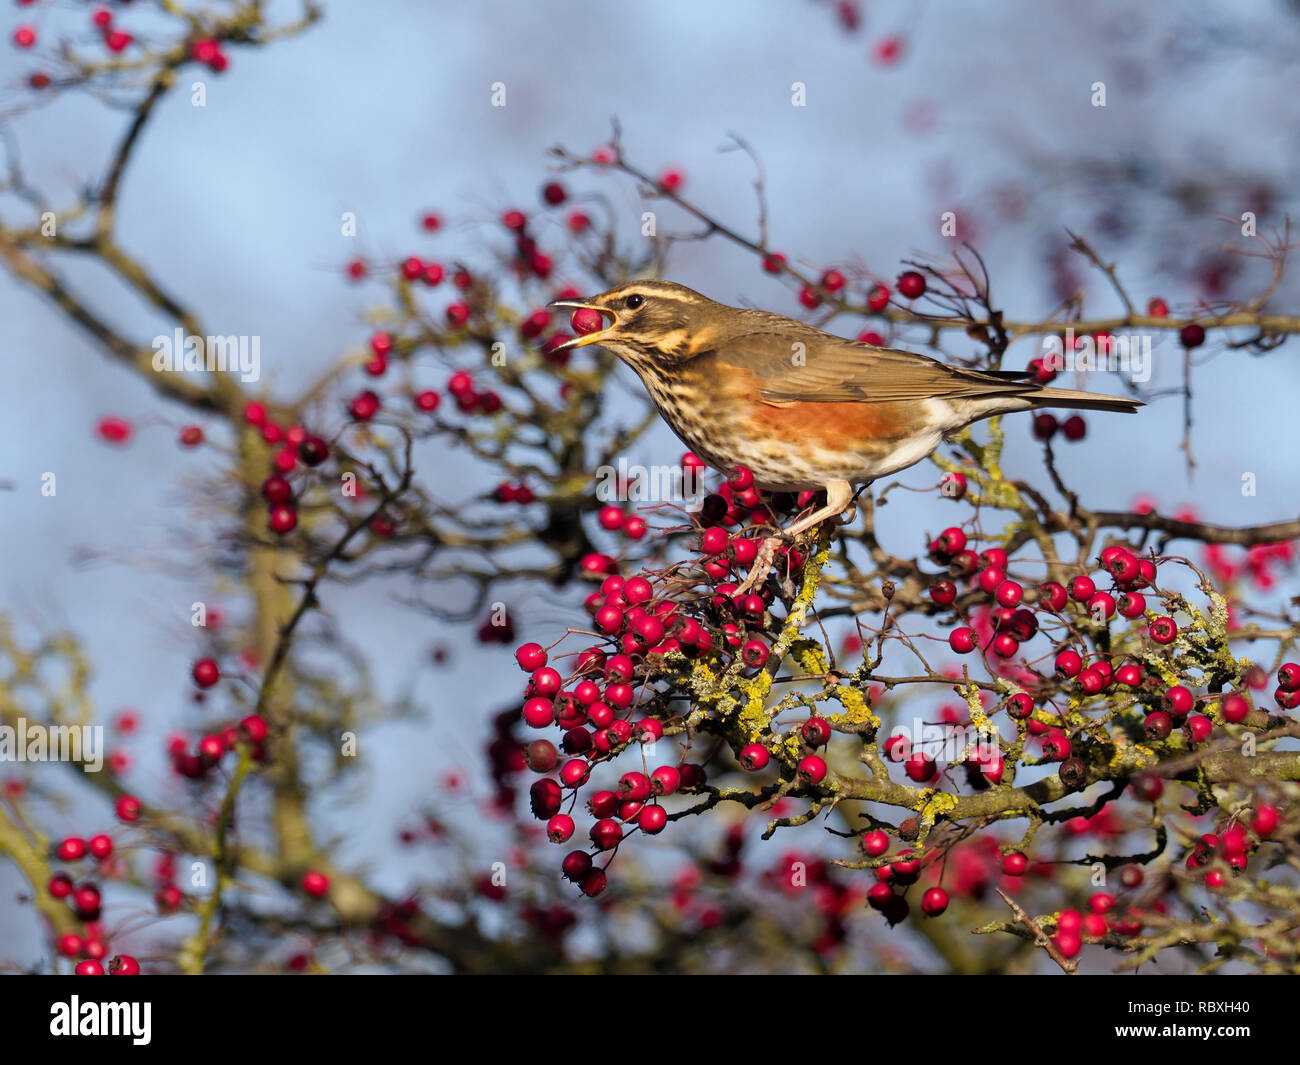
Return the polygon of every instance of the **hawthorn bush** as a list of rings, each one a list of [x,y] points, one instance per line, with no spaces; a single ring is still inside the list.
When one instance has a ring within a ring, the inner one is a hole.
[[[625,461],[656,420],[644,395],[614,399],[616,360],[599,348],[559,349],[592,324],[545,308],[638,276],[672,276],[677,244],[728,245],[784,284],[805,315],[867,341],[934,351],[965,341],[967,364],[1057,377],[1057,367],[1012,345],[1054,336],[1104,359],[1121,334],[1167,337],[1180,351],[1189,403],[1196,351],[1267,354],[1300,329],[1300,318],[1271,310],[1289,250],[1284,230],[1249,246],[1272,270],[1254,294],[1213,299],[1133,295],[1088,239],[1072,234],[1053,270],[1094,269],[1120,310],[1096,312],[1077,294],[1040,319],[1012,320],[994,298],[989,268],[961,234],[881,274],[853,258],[822,266],[771,246],[759,151],[737,138],[756,166],[759,225],[750,233],[724,223],[675,165],[643,166],[626,152],[618,126],[601,146],[538,160],[536,206],[500,205],[498,224],[467,238],[432,210],[407,239],[421,250],[340,262],[340,286],[367,282],[365,352],[345,351],[324,375],[267,389],[222,372],[159,372],[150,338],[135,335],[59,269],[62,257],[86,257],[187,336],[208,336],[202,317],[119,242],[115,209],[139,139],[159,102],[196,72],[233,78],[239,53],[306,30],[321,14],[310,2],[290,21],[269,23],[258,5],[152,11],[148,34],[126,30],[133,5],[93,10],[94,44],[73,33],[26,74],[28,100],[80,87],[125,101],[131,117],[97,184],[75,205],[52,207],[11,159],[0,253],[10,277],[51,302],[123,369],[150,382],[220,517],[221,556],[202,577],[225,592],[200,596],[189,681],[204,724],[168,739],[169,781],[148,780],[123,751],[139,719],[99,712],[77,633],[0,626],[0,724],[107,724],[116,744],[102,773],[71,763],[5,768],[0,852],[26,883],[24,904],[48,942],[43,969],[94,973],[451,968],[462,972],[941,969],[963,973],[1104,968],[1297,972],[1300,941],[1300,666],[1293,586],[1300,521],[1229,527],[1141,500],[1127,510],[1094,509],[1057,467],[1058,447],[1106,447],[1082,416],[1026,418],[1042,457],[1033,479],[1003,472],[1016,418],[976,426],[901,478],[860,492],[853,517],[781,549],[774,575],[753,594],[735,594],[761,540],[816,500],[758,491],[748,470],[709,471],[692,454],[664,456],[671,485],[704,484],[701,498],[661,491]],[[363,655],[336,629],[330,605],[366,579],[398,578],[426,613],[457,621],[519,678],[512,697],[459,691],[460,714],[490,721],[472,817],[464,814],[465,780],[432,781],[416,822],[387,827],[418,851],[425,875],[407,892],[338,859],[335,822],[312,800],[356,785],[359,742],[384,706]],[[445,501],[438,461],[453,451],[474,456],[484,479],[471,503]],[[926,493],[943,524],[882,527],[882,511],[903,493]],[[1139,460],[1109,457],[1127,494],[1154,497]],[[105,445],[129,444],[136,421],[105,412],[94,428]],[[681,221],[671,232],[639,235],[643,208]],[[12,33],[20,54],[59,32],[56,24]],[[884,35],[870,47],[877,63],[897,62],[903,40]],[[844,33],[858,29],[857,5],[835,5]],[[1195,438],[1206,449],[1227,445],[1213,423]],[[56,833],[63,805],[81,829]]]

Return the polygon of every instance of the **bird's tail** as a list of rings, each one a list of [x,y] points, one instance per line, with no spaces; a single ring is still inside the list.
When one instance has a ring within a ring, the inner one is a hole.
[[[1129,398],[1112,396],[1076,390],[1055,388],[1041,388],[1034,391],[1023,393],[1019,398],[1030,401],[1034,407],[1060,407],[1076,409],[1131,413],[1136,413],[1138,408],[1145,405],[1142,401]]]

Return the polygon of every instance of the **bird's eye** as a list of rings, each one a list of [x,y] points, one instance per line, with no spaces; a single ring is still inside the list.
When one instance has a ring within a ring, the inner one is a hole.
[[[644,304],[644,297],[638,294],[633,294],[626,297],[624,302],[626,307],[633,310],[638,308]]]

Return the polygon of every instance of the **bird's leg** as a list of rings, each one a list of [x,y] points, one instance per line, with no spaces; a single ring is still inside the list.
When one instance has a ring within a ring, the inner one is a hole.
[[[777,549],[785,540],[793,541],[798,535],[828,519],[843,513],[852,502],[853,494],[851,485],[844,481],[831,481],[825,487],[827,494],[826,505],[799,519],[784,529],[780,535],[769,537],[764,540],[747,576],[734,594],[740,595],[762,585],[771,569]]]

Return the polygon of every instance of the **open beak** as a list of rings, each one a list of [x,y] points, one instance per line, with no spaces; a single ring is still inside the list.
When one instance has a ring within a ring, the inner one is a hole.
[[[595,310],[610,321],[609,325],[592,333],[576,337],[556,347],[556,351],[570,350],[601,342],[618,324],[617,315],[612,311],[591,302],[578,300],[557,300],[549,303],[547,308],[576,310],[583,309]]]

